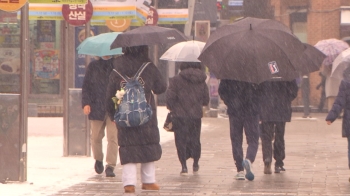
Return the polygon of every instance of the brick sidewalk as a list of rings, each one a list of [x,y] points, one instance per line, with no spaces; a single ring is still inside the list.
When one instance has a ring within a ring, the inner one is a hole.
[[[179,176],[181,167],[177,157],[174,140],[162,145],[163,153],[161,160],[156,162],[156,179],[161,188],[160,192],[146,192],[141,190],[140,176],[137,180],[139,184],[136,188],[136,194],[125,194],[121,181],[121,166],[119,165],[115,170],[117,178],[107,178],[103,175],[96,175],[80,183],[60,191],[56,195],[162,195],[170,195],[174,196],[181,195],[197,195],[204,196],[218,195],[222,196],[229,195],[350,195],[350,185],[348,180],[350,176],[347,159],[347,142],[345,138],[341,138],[341,121],[337,120],[333,125],[327,126],[324,120],[326,114],[315,114],[313,119],[306,119],[298,118],[302,113],[294,113],[292,122],[287,124],[285,137],[286,143],[286,152],[285,167],[287,171],[280,174],[264,175],[261,149],[260,145],[256,160],[253,165],[255,181],[238,181],[234,179],[236,169],[232,158],[228,119],[220,118],[204,118],[203,122],[201,139],[202,147],[202,155],[200,161],[199,175],[194,175],[190,172],[188,176]],[[192,172],[192,159],[187,161],[188,169]]]

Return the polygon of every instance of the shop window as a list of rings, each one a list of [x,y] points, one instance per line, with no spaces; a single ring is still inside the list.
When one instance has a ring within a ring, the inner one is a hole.
[[[59,94],[60,92],[61,65],[60,58],[60,38],[59,34],[60,26],[60,21],[48,20],[38,20],[36,21],[30,21],[30,63],[31,88],[30,91],[31,94]]]
[[[20,93],[20,64],[21,66],[20,59],[20,25],[16,13],[10,13],[0,10],[0,93]]]
[[[295,12],[290,14],[290,21],[291,29],[294,35],[299,38],[300,41],[304,43],[307,43],[307,13],[305,12]]]

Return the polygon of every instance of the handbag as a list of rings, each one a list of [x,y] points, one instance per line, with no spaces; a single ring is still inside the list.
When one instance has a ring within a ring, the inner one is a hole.
[[[172,114],[170,111],[167,115],[163,128],[167,131],[169,132],[173,132],[172,128],[173,128],[172,118]]]

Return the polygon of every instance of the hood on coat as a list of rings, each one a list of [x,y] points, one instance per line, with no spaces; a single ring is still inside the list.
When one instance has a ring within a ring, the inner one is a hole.
[[[206,75],[202,70],[198,69],[190,68],[188,68],[183,70],[178,74],[184,79],[193,83],[198,83],[205,82],[207,76]]]

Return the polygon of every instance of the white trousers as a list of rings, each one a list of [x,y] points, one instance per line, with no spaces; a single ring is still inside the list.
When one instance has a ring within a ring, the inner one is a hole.
[[[123,165],[122,177],[123,185],[124,186],[131,185],[136,186],[137,182],[137,164],[135,163],[130,163]],[[154,162],[149,162],[147,163],[141,163],[141,182],[144,183],[155,183],[155,166]]]

